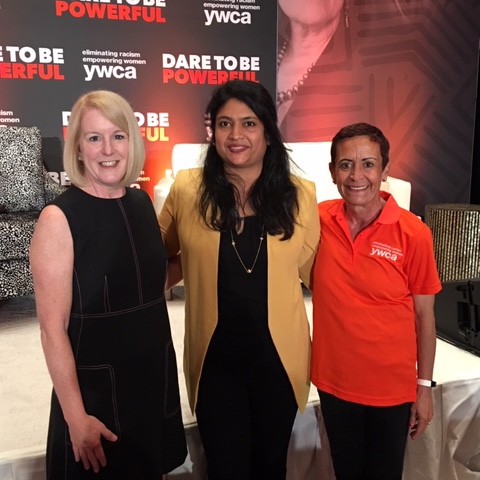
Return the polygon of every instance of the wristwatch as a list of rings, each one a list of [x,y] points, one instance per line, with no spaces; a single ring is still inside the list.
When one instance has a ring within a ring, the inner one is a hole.
[[[436,382],[432,380],[418,379],[417,380],[417,385],[419,385],[429,387],[436,387]]]

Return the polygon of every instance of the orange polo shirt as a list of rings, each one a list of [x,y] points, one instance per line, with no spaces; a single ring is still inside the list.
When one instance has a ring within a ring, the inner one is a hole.
[[[374,406],[388,406],[416,401],[416,340],[413,295],[428,295],[437,293],[441,288],[434,257],[432,237],[429,228],[413,214],[399,207],[391,195],[381,192],[386,203],[378,218],[352,241],[346,220],[343,200],[326,201],[318,205],[322,235],[314,269],[313,286],[313,337],[311,371],[311,380],[317,388],[347,401]]]

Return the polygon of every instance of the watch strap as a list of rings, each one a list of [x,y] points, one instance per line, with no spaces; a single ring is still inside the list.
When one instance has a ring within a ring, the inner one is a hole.
[[[419,385],[429,387],[434,387],[436,386],[436,382],[432,380],[418,379],[417,380],[417,385]]]

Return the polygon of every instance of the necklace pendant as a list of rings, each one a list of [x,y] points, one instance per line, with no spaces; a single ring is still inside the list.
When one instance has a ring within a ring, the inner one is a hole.
[[[265,228],[263,225],[262,229],[262,233],[259,240],[259,243],[256,255],[252,265],[251,268],[247,268],[244,263],[240,256],[240,255],[236,247],[236,243],[233,236],[233,232],[230,228],[231,244],[239,261],[247,274],[251,274],[255,266],[260,252],[261,246],[265,236]]]

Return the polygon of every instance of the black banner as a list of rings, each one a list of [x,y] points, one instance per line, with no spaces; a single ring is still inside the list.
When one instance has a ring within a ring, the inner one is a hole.
[[[229,79],[242,78],[261,82],[275,94],[276,3],[268,0],[236,0],[209,2],[198,0],[0,0],[0,126],[39,126],[43,137],[44,161],[53,178],[64,185],[68,183],[62,165],[62,149],[71,107],[80,94],[97,89],[109,89],[121,94],[130,102],[135,112],[146,146],[146,164],[137,185],[153,196],[153,188],[170,166],[171,151],[175,143],[199,143],[205,141],[204,110],[213,88]]]

